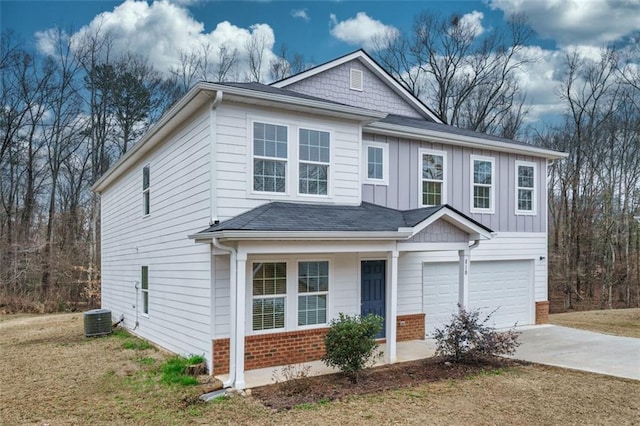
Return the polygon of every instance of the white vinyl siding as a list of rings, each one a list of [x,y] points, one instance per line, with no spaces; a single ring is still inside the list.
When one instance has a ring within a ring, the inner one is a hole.
[[[210,219],[210,176],[209,161],[210,155],[209,108],[194,112],[189,123],[178,127],[167,140],[148,153],[144,161],[134,165],[106,189],[101,195],[102,249],[102,307],[111,310],[114,319],[124,315],[124,326],[133,330],[138,318],[139,324],[134,333],[171,351],[181,354],[203,354],[211,360],[211,250],[209,246],[195,243],[186,236],[201,230]],[[151,163],[153,170],[151,182],[153,196],[152,213],[144,218],[141,213],[142,168]],[[141,265],[149,267],[149,317],[142,315]]]
[[[515,182],[516,192],[515,196],[516,200],[516,214],[523,215],[531,215],[536,214],[536,163],[517,161],[515,163]]]
[[[470,159],[471,167],[471,213],[494,213],[495,209],[495,184],[496,180],[495,171],[495,160],[491,157],[484,157],[472,155]]]
[[[419,161],[420,179],[420,206],[433,206],[446,204],[447,196],[446,198],[447,163],[446,152],[420,149]]]

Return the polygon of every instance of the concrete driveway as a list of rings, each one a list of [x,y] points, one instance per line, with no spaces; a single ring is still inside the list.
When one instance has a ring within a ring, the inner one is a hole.
[[[521,335],[519,339],[521,344],[512,358],[543,364],[597,373],[631,379],[640,380],[640,339],[636,338],[613,336],[587,331],[552,325],[520,327]]]

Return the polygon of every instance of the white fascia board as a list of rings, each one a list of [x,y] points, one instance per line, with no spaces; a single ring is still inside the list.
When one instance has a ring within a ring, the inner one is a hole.
[[[412,127],[386,123],[376,122],[367,125],[363,130],[371,133],[389,136],[421,140],[459,146],[484,149],[494,149],[500,152],[505,152],[542,157],[549,159],[560,159],[568,157],[568,153],[565,153],[532,146],[521,145],[485,139],[423,129],[419,129]]]
[[[392,90],[420,111],[426,116],[438,123],[442,123],[441,119],[426,107],[412,94],[403,86],[383,69],[365,53],[360,50],[313,68],[290,77],[271,84],[271,86],[279,88],[284,88],[290,85],[335,67],[356,59],[360,60],[367,68],[389,84]]]
[[[481,227],[457,213],[446,208],[443,208],[415,226],[411,228],[400,228],[399,231],[404,232],[411,232],[410,238],[414,236],[438,220],[442,219],[459,229],[469,234],[470,239],[492,239],[492,233]]]
[[[403,231],[373,231],[365,232],[352,231],[348,232],[338,231],[331,232],[311,231],[288,231],[284,232],[274,231],[252,231],[230,230],[228,231],[220,231],[203,234],[197,234],[189,235],[189,238],[197,241],[195,242],[207,242],[214,238],[225,240],[254,240],[267,241],[290,240],[315,240],[338,241],[385,240],[400,240],[405,239],[411,236],[411,232]]]

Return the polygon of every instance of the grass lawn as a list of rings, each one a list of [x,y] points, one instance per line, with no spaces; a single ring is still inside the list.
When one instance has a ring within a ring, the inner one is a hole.
[[[607,334],[631,337],[640,338],[640,308],[632,308],[630,309],[602,310],[563,313],[550,315],[550,323],[557,325],[588,330]]]
[[[640,382],[539,366],[525,366],[453,380],[446,380],[398,390],[351,397],[317,405],[305,404],[288,411],[276,412],[265,407],[252,397],[237,397],[206,403],[197,402],[203,388],[161,384],[160,365],[170,356],[121,333],[104,338],[84,338],[81,314],[33,316],[5,316],[0,322],[0,424],[185,424],[325,424],[329,422],[342,425],[379,424],[600,424],[620,425],[640,423]]]

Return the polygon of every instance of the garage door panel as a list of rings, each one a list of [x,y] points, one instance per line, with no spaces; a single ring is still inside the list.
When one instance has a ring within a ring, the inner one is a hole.
[[[530,314],[532,303],[530,289],[532,288],[531,261],[505,261],[471,262],[469,281],[469,307],[479,309],[482,315],[487,315],[495,310],[487,325],[498,328],[511,327],[516,323],[520,325],[531,323]],[[459,277],[458,277],[458,262],[424,263],[423,268],[423,306],[425,314],[427,335],[432,335],[434,330],[441,327],[450,321],[451,315],[457,311]]]

